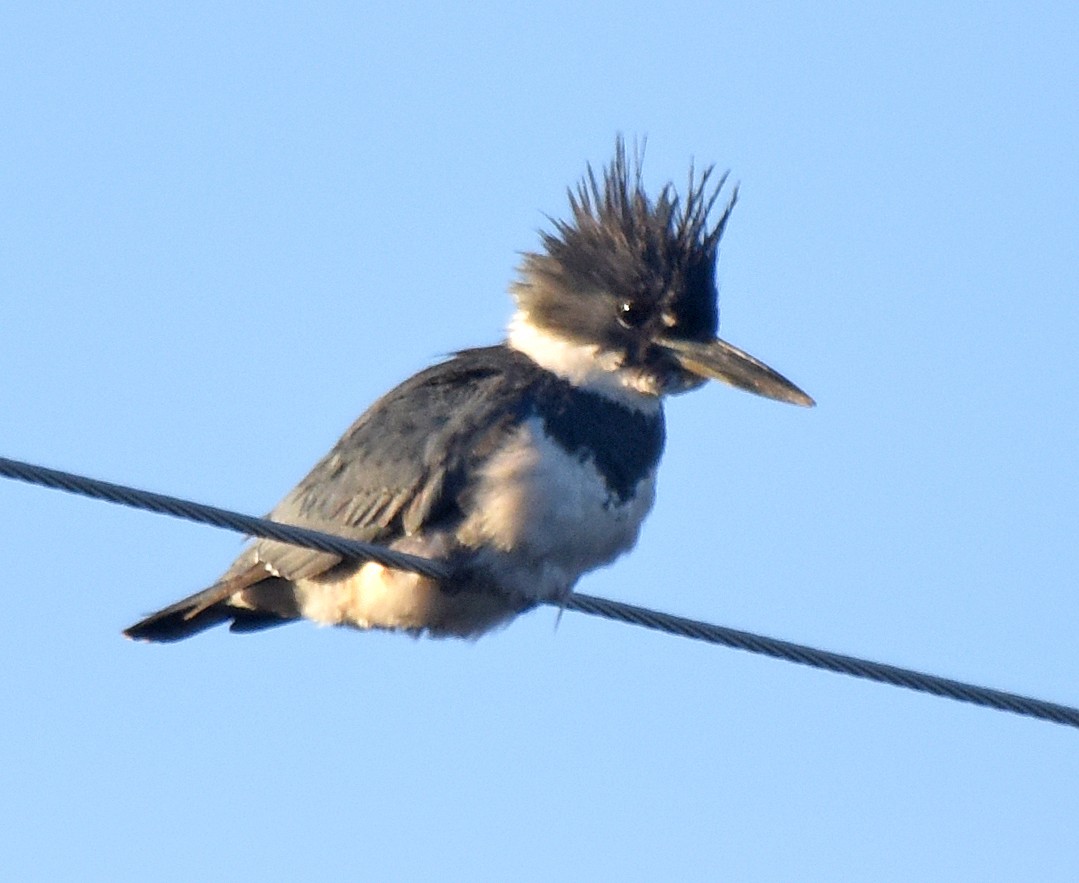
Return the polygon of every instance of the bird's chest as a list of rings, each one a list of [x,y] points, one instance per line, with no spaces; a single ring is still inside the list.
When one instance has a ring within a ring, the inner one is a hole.
[[[468,515],[457,536],[467,545],[496,552],[505,561],[526,570],[549,571],[555,580],[573,582],[583,572],[609,562],[635,544],[641,523],[653,503],[656,454],[646,460],[631,454],[621,462],[608,450],[605,461],[585,444],[569,449],[551,434],[543,421],[536,418],[524,422],[482,469]]]

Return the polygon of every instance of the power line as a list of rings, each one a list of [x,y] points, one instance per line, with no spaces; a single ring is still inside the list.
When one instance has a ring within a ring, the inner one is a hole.
[[[550,601],[549,605],[718,645],[739,649],[825,670],[1079,728],[1079,709],[824,650],[575,592],[562,602]],[[439,562],[401,553],[375,545],[255,517],[185,500],[0,457],[0,476],[247,534],[280,541],[360,560],[367,560],[441,580],[449,573]]]
[[[564,604],[564,608],[697,640],[742,650],[842,674],[1071,726],[1079,728],[1079,709],[989,688],[978,686],[917,671],[827,651],[731,628],[702,622],[619,602],[574,592]]]
[[[96,499],[222,528],[246,535],[275,540],[338,555],[356,560],[367,560],[402,570],[440,579],[448,577],[448,571],[438,562],[353,539],[349,539],[293,525],[284,524],[174,497],[124,486],[0,457],[0,476],[11,478]]]

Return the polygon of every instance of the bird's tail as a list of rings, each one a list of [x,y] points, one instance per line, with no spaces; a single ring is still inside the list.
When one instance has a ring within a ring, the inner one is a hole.
[[[253,583],[241,578],[228,579],[155,612],[124,630],[123,634],[130,639],[154,642],[172,642],[184,639],[217,625],[231,621],[230,631],[237,632],[255,631],[285,623],[300,616],[293,584],[284,578],[268,577]]]

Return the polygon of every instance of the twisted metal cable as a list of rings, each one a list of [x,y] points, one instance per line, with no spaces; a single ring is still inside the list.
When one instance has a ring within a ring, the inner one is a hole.
[[[553,606],[710,643],[999,710],[1079,728],[1079,709],[802,645],[575,592],[565,600],[545,602]],[[448,570],[437,562],[373,545],[291,525],[261,519],[223,509],[0,457],[0,476],[231,530],[244,534],[276,540],[360,560],[367,560],[438,579],[445,578]]]
[[[666,633],[763,655],[816,668],[1027,716],[1079,728],[1079,709],[949,679],[912,670],[827,651],[731,628],[702,622],[624,603],[574,592],[564,603],[564,608],[625,623],[637,625]]]
[[[96,499],[218,527],[251,536],[275,540],[359,560],[366,560],[437,579],[445,578],[449,572],[439,563],[417,556],[388,549],[384,547],[296,526],[255,517],[166,495],[154,493],[0,457],[0,476],[11,478]]]

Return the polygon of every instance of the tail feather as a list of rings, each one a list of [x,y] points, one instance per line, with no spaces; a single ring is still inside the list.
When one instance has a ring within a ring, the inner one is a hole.
[[[271,577],[251,584],[250,580],[236,579],[225,580],[162,609],[150,615],[124,630],[123,634],[130,639],[154,642],[173,642],[187,638],[217,625],[231,621],[230,631],[239,632],[255,631],[289,622],[299,616],[292,584],[285,580]]]
[[[123,634],[130,639],[160,642],[169,642],[184,639],[233,618],[233,613],[226,604],[231,592],[223,595],[221,585],[216,585],[157,611],[124,630]]]

